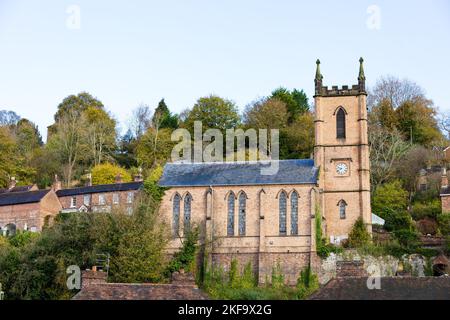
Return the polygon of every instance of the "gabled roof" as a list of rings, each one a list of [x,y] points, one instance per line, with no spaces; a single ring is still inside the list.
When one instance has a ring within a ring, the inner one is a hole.
[[[76,300],[204,300],[208,299],[206,295],[200,289],[195,286],[191,286],[170,284],[135,284],[113,283],[96,283],[84,288],[71,299]]]
[[[168,187],[187,186],[216,186],[239,185],[292,184],[316,184],[317,180],[318,170],[314,165],[313,159],[303,159],[301,160],[283,160],[267,162],[230,162],[196,163],[169,163],[165,165],[162,177],[159,182],[160,186]],[[265,175],[261,173],[262,169],[270,167],[270,164],[279,166],[278,171],[270,175]]]
[[[47,189],[45,190],[32,191],[20,192],[9,192],[0,194],[0,206],[13,205],[31,203],[35,203],[40,202],[43,197],[51,190]]]
[[[19,192],[32,191],[36,191],[31,189],[35,188],[36,190],[39,189],[35,186],[37,185],[27,185],[25,186],[17,186],[10,189],[0,189],[0,194],[5,193]]]
[[[335,278],[330,281],[316,293],[309,298],[315,300],[450,300],[450,277],[384,277],[380,278],[380,289],[369,289],[367,285],[367,277],[353,277],[349,278]]]
[[[108,184],[89,186],[77,188],[65,189],[58,190],[56,193],[58,197],[71,196],[86,194],[98,193],[115,192],[125,191],[138,190],[143,186],[143,182],[129,182],[127,183],[122,183]]]

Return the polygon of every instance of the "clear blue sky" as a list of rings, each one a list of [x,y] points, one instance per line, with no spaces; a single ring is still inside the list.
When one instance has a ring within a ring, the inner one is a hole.
[[[325,85],[355,84],[357,75],[359,56],[365,57],[368,86],[373,85],[381,75],[390,74],[418,82],[441,109],[450,111],[450,1],[399,1],[363,1],[214,0],[122,1],[78,0],[42,0],[38,1],[0,0],[0,109],[10,109],[38,124],[45,137],[45,126],[51,124],[58,104],[67,95],[87,91],[102,101],[124,127],[132,109],[142,102],[154,107],[163,96],[172,111],[179,112],[193,105],[197,98],[212,93],[234,100],[241,109],[250,101],[268,94],[276,87],[303,88],[312,97],[315,60],[321,58]],[[80,25],[68,24],[75,15],[66,11],[73,4],[80,9]],[[367,9],[376,4],[381,19],[376,19],[376,12]]]

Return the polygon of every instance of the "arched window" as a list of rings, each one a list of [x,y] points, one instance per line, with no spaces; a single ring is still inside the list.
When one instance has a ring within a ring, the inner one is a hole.
[[[291,235],[298,235],[298,194],[295,190],[291,195]]]
[[[282,191],[279,196],[279,234],[282,235],[286,235],[286,217],[287,201],[287,197],[286,192]]]
[[[188,192],[185,196],[184,201],[184,235],[186,235],[188,234],[190,230],[191,212],[191,207],[192,197]]]
[[[337,138],[340,139],[346,138],[346,130],[345,111],[341,108],[338,109],[336,116],[336,122],[337,134]]]
[[[230,192],[229,196],[228,197],[228,208],[227,227],[227,235],[230,236],[234,236],[234,224],[235,204],[235,196],[233,192]]]
[[[173,202],[173,221],[172,225],[173,229],[173,235],[176,236],[177,236],[179,232],[180,206],[180,202],[181,198],[179,194],[178,193],[174,195]]]
[[[339,209],[339,213],[340,219],[345,219],[346,217],[346,208],[347,204],[344,200],[340,200],[342,201],[339,201],[338,205]]]
[[[246,227],[246,194],[243,192],[241,192],[239,196],[239,227],[238,229],[240,237],[245,235]]]

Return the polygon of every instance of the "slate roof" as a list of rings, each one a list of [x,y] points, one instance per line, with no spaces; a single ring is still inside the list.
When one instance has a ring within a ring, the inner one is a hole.
[[[86,194],[98,193],[115,192],[135,190],[139,190],[143,186],[143,182],[129,182],[127,183],[122,183],[108,184],[89,186],[77,188],[65,189],[58,190],[56,193],[58,197],[71,196]]]
[[[352,278],[336,278],[330,281],[316,293],[309,298],[312,300],[450,300],[450,277],[384,277],[380,279],[380,289],[368,289],[367,284],[367,277],[356,277]]]
[[[112,283],[97,283],[83,289],[72,298],[74,300],[204,300],[208,298],[201,290],[194,285],[190,286],[185,285],[163,284],[134,284]]]
[[[9,189],[0,189],[0,194],[10,192],[22,192],[29,191],[35,186],[33,185],[29,185],[25,186],[19,186]]]
[[[317,181],[318,170],[314,165],[314,161],[311,159],[295,160],[278,160],[279,167],[278,172],[272,175],[262,175],[261,169],[270,167],[269,163],[255,162],[237,162],[193,163],[169,163],[165,165],[162,177],[159,182],[160,186],[168,187],[187,186],[216,186],[239,185],[290,184],[315,184]]]
[[[6,193],[0,194],[0,206],[13,205],[19,204],[34,203],[40,202],[40,200],[51,190],[49,189],[45,190],[32,191],[22,192],[11,192],[13,193],[8,192]]]

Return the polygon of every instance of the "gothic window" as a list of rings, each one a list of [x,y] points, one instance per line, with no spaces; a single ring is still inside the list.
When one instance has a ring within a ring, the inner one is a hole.
[[[298,235],[298,194],[295,190],[291,195],[291,235]]]
[[[184,199],[184,235],[186,235],[188,234],[190,230],[191,212],[191,208],[192,196],[188,193],[187,193]]]
[[[336,116],[336,122],[337,134],[337,138],[340,139],[346,138],[346,130],[345,111],[341,108],[338,109]]]
[[[233,192],[230,192],[229,196],[228,197],[228,208],[227,227],[227,235],[230,236],[234,236],[234,222],[235,202],[235,196]]]
[[[341,200],[338,204],[339,209],[339,213],[340,219],[345,219],[346,217],[346,207],[347,205],[345,201],[343,200]]]
[[[279,196],[279,234],[282,235],[286,235],[287,231],[286,230],[286,221],[287,197],[286,192],[282,191]]]
[[[177,236],[179,231],[179,227],[180,207],[180,196],[178,193],[174,195],[173,202],[173,225],[172,223],[173,229],[173,235],[176,236]]]
[[[240,236],[244,236],[245,235],[246,223],[246,194],[243,192],[241,192],[239,196],[239,234]]]

